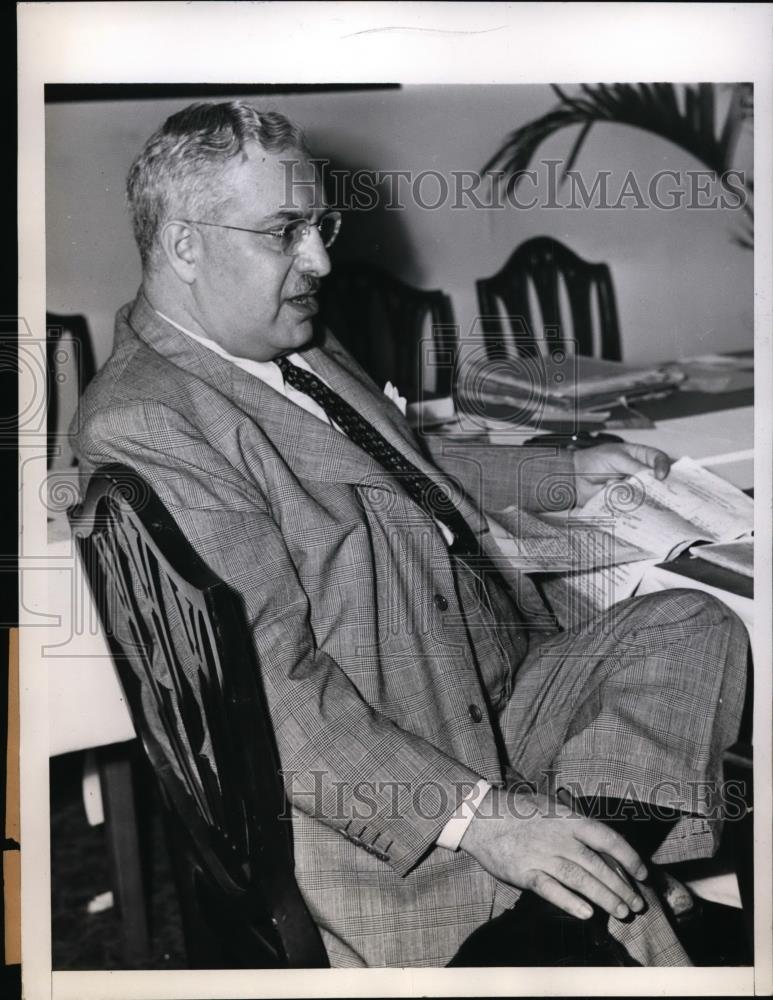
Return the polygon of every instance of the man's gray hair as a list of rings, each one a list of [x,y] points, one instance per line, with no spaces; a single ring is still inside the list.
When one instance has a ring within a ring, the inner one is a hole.
[[[217,179],[229,162],[242,151],[246,143],[255,142],[271,153],[291,149],[307,153],[305,140],[301,129],[278,112],[263,112],[244,102],[232,101],[221,103],[195,103],[169,117],[147,142],[129,171],[127,182],[127,201],[130,209],[134,234],[145,271],[152,269],[158,249],[159,232],[166,221],[182,214],[197,217],[215,210],[228,199],[220,191]]]

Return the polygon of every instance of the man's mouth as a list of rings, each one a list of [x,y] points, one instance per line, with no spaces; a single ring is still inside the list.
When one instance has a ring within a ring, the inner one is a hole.
[[[308,292],[306,293],[291,297],[286,300],[289,305],[305,314],[312,315],[316,314],[319,308],[315,292]]]

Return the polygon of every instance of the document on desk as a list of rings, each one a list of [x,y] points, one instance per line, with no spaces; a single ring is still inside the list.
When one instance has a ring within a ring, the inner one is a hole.
[[[615,604],[632,596],[637,590],[647,572],[660,563],[660,559],[646,559],[638,561],[600,567],[592,570],[563,574],[549,574],[533,577],[562,627],[568,629],[579,625]]]
[[[573,573],[556,566],[551,575],[541,581],[544,592],[562,623],[567,627],[633,594],[647,569],[656,563],[672,559],[696,541],[727,542],[750,536],[753,528],[753,501],[740,490],[704,469],[690,458],[675,462],[666,480],[658,481],[650,471],[603,488],[581,509],[542,516],[555,527],[561,526],[567,540],[584,525],[595,537],[594,546],[586,545],[582,550],[583,561],[577,560]],[[610,553],[631,553],[638,549],[638,557],[610,558]],[[598,540],[605,532],[612,537],[605,544]],[[602,556],[594,563],[594,556]]]
[[[645,550],[651,556],[665,560],[673,558],[695,541],[724,542],[750,535],[753,529],[753,501],[739,489],[710,472],[686,456],[674,463],[666,480],[657,480],[652,472],[647,471],[619,482],[609,484],[598,492],[582,507],[571,511],[544,515],[552,523],[568,522],[585,523],[612,532],[616,538]]]
[[[648,552],[608,531],[601,530],[593,523],[569,521],[555,524],[515,507],[509,507],[487,518],[490,530],[502,554],[512,568],[528,573],[561,572],[566,573],[637,562],[648,557]]]

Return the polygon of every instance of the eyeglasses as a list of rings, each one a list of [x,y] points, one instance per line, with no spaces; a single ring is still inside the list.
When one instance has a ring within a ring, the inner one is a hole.
[[[229,225],[206,222],[198,220],[180,220],[187,223],[209,227],[226,229],[268,236],[277,241],[277,246],[281,253],[291,256],[296,254],[312,228],[316,228],[325,248],[329,248],[337,238],[341,225],[342,217],[339,211],[330,211],[325,214],[315,223],[301,218],[292,220],[282,226],[267,230],[259,230]]]

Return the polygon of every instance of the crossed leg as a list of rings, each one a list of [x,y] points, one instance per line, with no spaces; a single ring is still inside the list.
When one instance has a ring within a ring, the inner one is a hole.
[[[737,738],[745,690],[748,641],[744,625],[723,603],[700,591],[675,590],[622,601],[575,632],[564,632],[532,643],[516,674],[511,697],[498,720],[513,768],[544,791],[563,787],[592,806],[595,801],[636,800],[679,815],[652,857],[655,862],[665,863],[710,856],[719,844],[723,799],[721,755]],[[648,910],[625,923],[610,919],[610,932],[644,965],[689,964],[653,892],[643,885]]]

